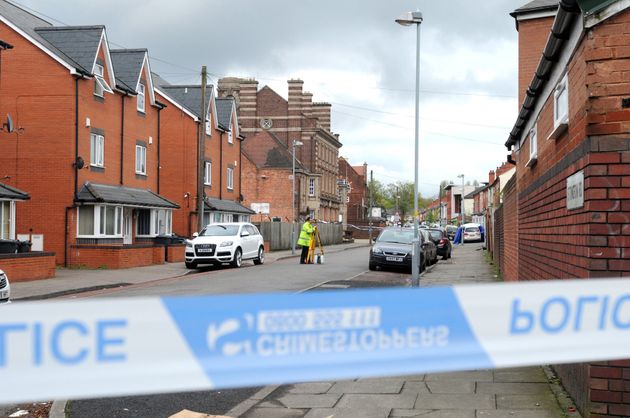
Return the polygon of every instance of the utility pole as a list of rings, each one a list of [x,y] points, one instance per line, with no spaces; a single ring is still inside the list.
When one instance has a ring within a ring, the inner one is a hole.
[[[204,198],[204,185],[205,163],[205,146],[206,124],[206,109],[205,102],[207,78],[207,71],[206,66],[202,66],[201,81],[201,98],[200,111],[201,117],[199,130],[198,147],[198,153],[197,206],[198,231],[200,232],[204,227],[204,219],[203,219],[205,199]]]
[[[373,197],[373,170],[371,170],[370,173],[370,182],[368,190],[369,210],[368,218],[369,224],[369,240],[370,246],[372,243],[372,228],[373,224],[372,219]]]

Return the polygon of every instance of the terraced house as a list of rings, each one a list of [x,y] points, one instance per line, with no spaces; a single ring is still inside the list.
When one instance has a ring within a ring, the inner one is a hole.
[[[630,71],[630,4],[626,1],[605,0],[573,1],[535,0],[512,12],[519,35],[519,82],[520,112],[505,145],[514,152],[516,163],[516,178],[505,186],[503,204],[505,229],[504,257],[504,279],[509,280],[533,280],[579,278],[624,277],[630,274],[630,93],[629,75]],[[630,360],[554,366],[585,417],[630,416]]]

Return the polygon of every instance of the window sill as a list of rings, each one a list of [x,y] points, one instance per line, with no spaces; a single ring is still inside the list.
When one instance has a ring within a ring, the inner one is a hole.
[[[90,165],[90,171],[96,172],[100,172],[101,173],[105,171],[105,167],[103,166]]]
[[[548,137],[548,140],[554,140],[558,139],[561,135],[567,131],[568,127],[568,121],[569,120],[565,119],[559,123],[558,124],[553,130]]]

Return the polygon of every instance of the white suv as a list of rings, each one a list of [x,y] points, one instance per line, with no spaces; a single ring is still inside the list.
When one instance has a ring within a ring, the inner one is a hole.
[[[230,263],[235,267],[240,267],[243,260],[252,259],[257,266],[264,263],[264,245],[263,238],[257,228],[249,223],[214,223],[206,226],[199,234],[194,233],[194,239],[186,241],[185,260],[186,268],[193,269],[200,264],[213,264]]]
[[[0,304],[10,303],[10,286],[8,278],[6,274],[1,270],[0,271]]]

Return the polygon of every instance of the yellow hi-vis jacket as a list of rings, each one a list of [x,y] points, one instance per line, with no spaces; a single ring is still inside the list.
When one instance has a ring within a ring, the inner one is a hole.
[[[303,224],[298,241],[298,245],[303,246],[309,246],[310,244],[311,238],[315,227],[308,221],[307,221]]]

